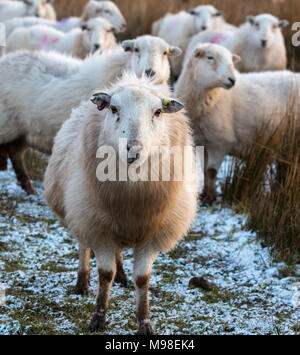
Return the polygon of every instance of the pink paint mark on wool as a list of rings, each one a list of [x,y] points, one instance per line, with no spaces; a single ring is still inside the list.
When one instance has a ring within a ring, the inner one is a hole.
[[[230,38],[230,36],[220,33],[218,34],[214,37],[211,39],[210,43],[215,44],[219,44],[224,42]]]
[[[53,39],[49,39],[48,34],[44,34],[44,35],[41,40],[39,44],[38,42],[37,49],[41,49],[46,47],[52,44],[54,44],[58,42],[59,42],[60,39],[57,37]]]

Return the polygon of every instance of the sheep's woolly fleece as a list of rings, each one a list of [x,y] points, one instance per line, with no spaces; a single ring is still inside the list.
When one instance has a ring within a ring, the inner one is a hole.
[[[152,321],[156,331],[160,334],[296,334],[300,329],[300,308],[293,307],[292,300],[294,293],[292,285],[299,280],[300,266],[290,270],[286,264],[272,262],[269,251],[256,241],[256,235],[244,229],[245,217],[233,214],[233,211],[218,204],[211,208],[200,208],[190,236],[183,240],[175,250],[168,254],[161,254],[155,262],[150,283],[150,298]],[[95,259],[93,262],[90,295],[86,297],[76,296],[72,292],[76,279],[77,263],[77,244],[63,227],[57,222],[44,201],[42,184],[34,183],[39,196],[27,197],[16,183],[14,175],[11,169],[7,172],[0,172],[0,282],[6,289],[6,303],[0,307],[0,334],[88,334],[87,329],[94,305],[97,282]],[[106,334],[131,334],[135,326],[135,294],[132,282],[130,289],[123,289],[116,285],[112,286],[111,305],[109,310]],[[218,291],[206,291],[189,287],[189,278],[201,275],[218,285]],[[125,269],[131,279],[132,273],[131,252],[125,252]]]

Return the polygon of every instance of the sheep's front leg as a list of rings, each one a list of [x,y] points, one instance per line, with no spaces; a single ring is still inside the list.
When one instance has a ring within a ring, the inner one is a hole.
[[[7,170],[7,160],[8,156],[7,152],[5,148],[2,147],[4,146],[0,146],[0,171],[4,171]]]
[[[151,335],[155,334],[151,326],[150,320],[149,309],[148,291],[151,272],[152,265],[157,256],[159,252],[151,245],[147,245],[145,246],[136,248],[134,258],[134,278],[135,282],[137,307],[136,312],[138,328],[138,334],[143,335]]]
[[[87,248],[86,249],[83,245],[79,245],[79,268],[78,272],[77,283],[75,289],[75,293],[81,295],[86,295],[88,294],[88,290],[90,278],[90,263],[91,249]]]
[[[116,265],[117,269],[115,279],[114,281],[122,286],[126,288],[128,288],[128,279],[126,274],[124,270],[123,263],[123,255],[121,250],[116,253]]]
[[[205,170],[204,168],[205,175],[205,179],[204,190],[202,196],[202,198],[205,203],[212,204],[216,200],[217,196],[216,186],[217,174],[220,167],[223,161],[225,155],[223,152],[210,150],[206,149],[205,152]]]
[[[116,272],[116,249],[112,247],[108,246],[102,246],[100,249],[94,250],[95,255],[97,260],[99,277],[98,293],[97,295],[95,311],[90,324],[90,330],[93,332],[100,331],[104,330],[106,321],[106,315],[108,308],[109,298],[111,286]]]

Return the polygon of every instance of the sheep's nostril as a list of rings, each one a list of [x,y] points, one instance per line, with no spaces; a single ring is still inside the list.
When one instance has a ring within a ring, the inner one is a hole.
[[[98,44],[94,44],[94,51],[98,51],[96,50],[100,49],[100,45]]]
[[[267,43],[267,40],[263,39],[262,41],[261,39],[261,43],[262,47],[266,47]]]
[[[151,70],[153,69],[149,69],[145,71],[145,74],[149,77],[151,78],[152,77],[156,74],[155,71]]]
[[[236,80],[230,77],[228,79],[229,81],[232,85],[233,87],[235,84]]]
[[[127,151],[129,152],[131,148],[128,144],[127,147]]]
[[[202,30],[204,31],[207,30],[207,26],[202,26]]]

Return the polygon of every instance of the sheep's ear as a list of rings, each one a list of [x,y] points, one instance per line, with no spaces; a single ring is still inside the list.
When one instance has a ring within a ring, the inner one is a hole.
[[[111,97],[109,94],[103,93],[95,93],[92,98],[91,101],[93,104],[97,105],[98,110],[101,111],[110,106]]]
[[[252,16],[247,16],[246,19],[246,21],[253,25],[255,21],[254,22],[254,17]]]
[[[201,58],[205,56],[205,50],[201,48],[197,48],[196,50],[195,48],[194,55],[196,58]]]
[[[224,16],[223,15],[223,11],[218,11],[213,15],[216,17]]]
[[[169,47],[168,56],[171,57],[177,57],[181,55],[182,54],[182,50],[180,48],[171,46]]]
[[[122,45],[122,46],[125,51],[126,52],[130,52],[128,51],[132,52],[134,48],[135,42],[134,40],[126,40],[124,41],[123,41],[121,45]]]
[[[179,111],[183,109],[184,107],[184,105],[177,101],[173,99],[162,99],[162,106],[163,104],[162,112],[165,113],[174,113]]]
[[[191,9],[187,11],[190,15],[196,16],[197,14],[197,12],[193,9]]]
[[[279,23],[279,27],[283,28],[289,25],[289,21],[285,20],[280,20]]]
[[[241,57],[235,54],[233,54],[232,59],[234,64],[240,63],[239,62],[243,59]]]

